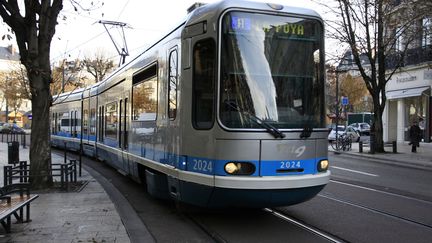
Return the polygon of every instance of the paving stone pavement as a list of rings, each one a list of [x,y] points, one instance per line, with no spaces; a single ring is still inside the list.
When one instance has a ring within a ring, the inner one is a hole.
[[[85,186],[81,187],[81,191],[67,192],[53,191],[31,192],[39,194],[39,198],[31,203],[31,222],[19,224],[13,224],[11,228],[12,233],[6,233],[4,229],[0,227],[0,243],[5,242],[30,242],[59,243],[66,242],[70,243],[81,242],[90,242],[94,243],[101,242],[111,242],[126,243],[130,242],[129,236],[118,213],[114,204],[104,189],[87,171],[83,170],[82,177],[78,177],[78,180],[86,182]],[[3,166],[7,165],[8,151],[7,143],[0,143],[0,177],[1,185],[3,185]],[[23,148],[20,145],[20,160],[28,160],[28,148]],[[63,158],[54,154],[52,156],[53,163],[58,162],[62,162]],[[14,217],[11,222],[15,222]]]

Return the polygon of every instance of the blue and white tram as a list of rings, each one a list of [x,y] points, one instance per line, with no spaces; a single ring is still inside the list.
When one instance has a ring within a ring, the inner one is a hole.
[[[245,207],[263,207],[295,204],[308,200],[317,194],[329,181],[327,149],[327,131],[325,123],[323,23],[319,15],[311,10],[264,3],[229,0],[200,6],[191,11],[184,22],[132,61],[122,67],[101,83],[88,88],[56,97],[52,110],[52,141],[54,145],[76,150],[81,146],[86,153],[102,160],[135,179],[145,183],[150,194],[160,198],[168,198],[192,204],[208,207],[240,206]]]

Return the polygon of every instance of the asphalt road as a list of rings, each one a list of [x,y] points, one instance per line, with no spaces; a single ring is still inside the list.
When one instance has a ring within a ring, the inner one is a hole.
[[[297,205],[274,209],[286,217],[301,223],[296,224],[275,216],[262,209],[251,210],[241,209],[212,210],[179,206],[174,203],[161,201],[150,197],[142,186],[134,182],[103,163],[84,158],[84,163],[106,178],[105,183],[111,183],[126,199],[156,242],[322,242],[333,241],[324,238],[299,225],[303,224],[329,236],[335,241],[358,242],[431,242],[432,236],[432,180],[431,171],[427,171],[371,162],[362,158],[354,159],[330,154],[331,168],[333,174],[330,182],[318,196],[307,202]]]

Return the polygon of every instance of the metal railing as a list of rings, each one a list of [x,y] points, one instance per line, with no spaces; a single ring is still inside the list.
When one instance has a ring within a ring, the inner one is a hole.
[[[0,138],[2,143],[10,142],[14,142],[15,141],[20,143],[20,146],[21,144],[23,148],[26,148],[26,146],[30,146],[30,134],[20,133],[0,133]]]
[[[398,64],[402,67],[418,64],[426,62],[432,61],[432,46],[429,45],[429,46],[413,48],[407,50],[405,55],[401,61],[402,56],[401,53],[397,53],[389,54],[386,59],[386,69],[391,69],[395,68]]]
[[[53,178],[58,177],[60,184],[60,189],[68,191],[70,190],[70,184],[77,182],[77,160],[70,160],[66,163],[56,163],[52,164],[51,169],[51,175]],[[21,182],[19,183],[29,182],[30,178],[30,165],[25,161],[20,161],[18,165],[14,166],[4,166],[4,186],[13,184],[15,182]]]

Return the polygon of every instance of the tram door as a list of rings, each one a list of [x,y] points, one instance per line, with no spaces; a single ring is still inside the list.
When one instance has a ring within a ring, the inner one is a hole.
[[[176,119],[177,117],[178,94],[179,78],[178,52],[177,45],[169,50],[168,57],[168,64],[167,87],[168,85],[167,99],[168,103],[167,106],[168,115],[167,113],[168,120],[167,124],[168,124],[165,134],[167,141],[165,150],[168,157],[167,159],[167,163],[173,166],[178,167],[179,161],[176,155],[180,154],[179,153],[179,125],[178,127],[179,121]]]
[[[119,148],[123,150],[127,150],[128,146],[128,118],[127,120],[128,116],[127,114],[128,110],[127,108],[128,104],[128,98],[126,97],[119,101],[119,134],[118,138]]]
[[[128,145],[128,132],[129,128],[128,117],[128,110],[129,100],[128,95],[124,95],[119,101],[119,113],[118,128],[119,126],[118,133],[118,146],[122,152],[123,169],[128,173],[132,172],[131,171],[129,159],[127,155]]]
[[[180,140],[179,131],[180,129],[178,116],[178,100],[179,78],[179,58],[177,45],[169,49],[168,56],[167,84],[168,88],[167,91],[167,125],[165,131],[165,136],[167,141],[165,144],[165,149],[166,163],[177,168],[181,166],[182,162],[182,158],[178,157],[180,156],[179,142]],[[168,176],[168,185],[170,196],[174,199],[179,199],[180,195],[180,188],[178,178],[176,174]]]

